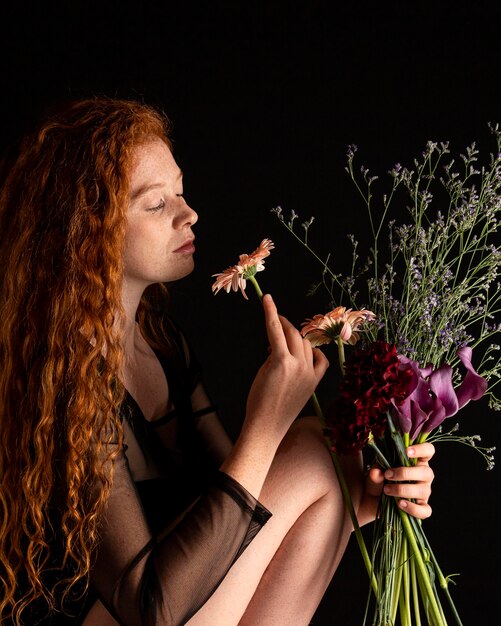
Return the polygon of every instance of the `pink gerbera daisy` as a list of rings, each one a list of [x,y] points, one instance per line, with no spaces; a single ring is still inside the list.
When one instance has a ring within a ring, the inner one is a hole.
[[[264,259],[269,255],[274,246],[273,242],[268,239],[264,239],[256,250],[250,254],[243,254],[239,256],[239,260],[237,264],[229,267],[222,272],[212,275],[217,278],[212,287],[212,291],[216,294],[223,288],[228,294],[231,290],[235,291],[240,290],[244,298],[248,299],[245,293],[246,283],[246,279],[252,277],[258,272],[264,270]]]
[[[313,346],[317,346],[330,343],[340,338],[343,343],[353,345],[357,343],[360,337],[360,325],[365,322],[372,321],[375,319],[375,314],[369,310],[363,309],[359,311],[354,311],[341,306],[336,308],[324,315],[316,315],[312,318],[305,321],[302,325],[301,334],[309,340]]]

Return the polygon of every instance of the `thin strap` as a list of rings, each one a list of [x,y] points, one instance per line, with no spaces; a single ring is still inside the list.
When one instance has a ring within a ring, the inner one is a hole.
[[[210,413],[218,411],[217,410],[217,406],[215,405],[210,405],[206,407],[193,412],[192,415],[193,418],[197,418]]]
[[[152,420],[148,423],[150,423],[151,427],[156,428],[163,425],[171,420],[176,416],[178,415],[178,412],[176,408],[174,408],[165,415],[155,420]]]

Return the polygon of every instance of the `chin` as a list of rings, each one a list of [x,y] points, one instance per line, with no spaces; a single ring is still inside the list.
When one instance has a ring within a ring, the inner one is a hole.
[[[185,267],[177,269],[178,271],[170,273],[169,277],[162,282],[174,282],[184,278],[192,273],[194,269],[194,263],[192,259]]]

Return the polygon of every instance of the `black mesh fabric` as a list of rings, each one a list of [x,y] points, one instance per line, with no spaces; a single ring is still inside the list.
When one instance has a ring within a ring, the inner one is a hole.
[[[171,322],[170,350],[156,352],[168,380],[172,411],[155,422],[146,420],[134,399],[128,393],[123,405],[124,447],[115,463],[113,485],[103,521],[100,544],[91,574],[91,590],[84,602],[69,609],[77,618],[66,619],[60,614],[52,618],[31,619],[30,624],[80,624],[97,596],[118,622],[126,626],[167,626],[184,624],[213,593],[231,566],[271,515],[257,500],[232,478],[217,470],[219,462],[211,458],[211,450],[218,447],[212,436],[211,421],[217,420],[212,408],[192,411],[190,396],[200,382],[200,370],[186,341]]]

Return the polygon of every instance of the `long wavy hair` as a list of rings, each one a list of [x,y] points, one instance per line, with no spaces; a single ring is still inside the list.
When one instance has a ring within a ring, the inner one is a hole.
[[[48,610],[64,610],[65,602],[86,590],[94,551],[99,541],[100,520],[113,480],[112,461],[120,449],[122,437],[119,410],[125,392],[118,378],[123,359],[121,332],[124,312],[121,304],[122,256],[129,188],[128,175],[134,148],[152,136],[161,137],[170,148],[168,119],[159,111],[140,102],[99,97],[70,103],[54,112],[21,143],[18,154],[3,183],[0,198],[0,619],[8,617],[21,625],[24,610],[42,600]],[[145,325],[148,321],[149,303],[143,299],[139,317]]]

